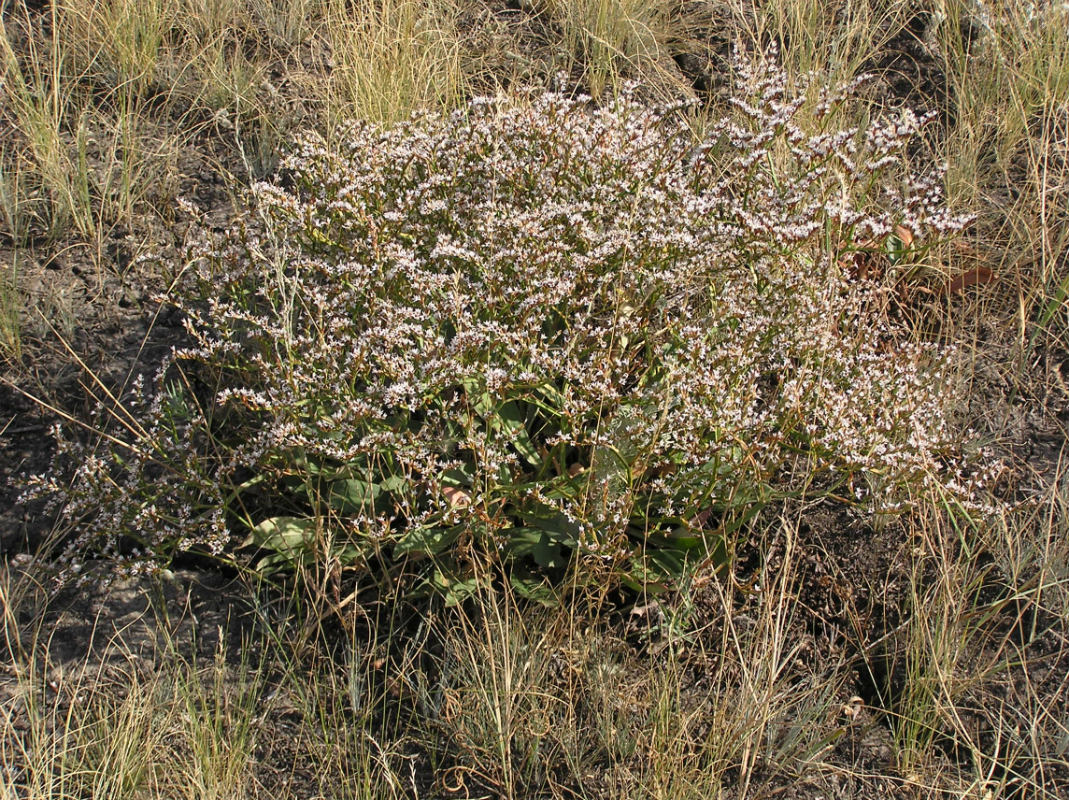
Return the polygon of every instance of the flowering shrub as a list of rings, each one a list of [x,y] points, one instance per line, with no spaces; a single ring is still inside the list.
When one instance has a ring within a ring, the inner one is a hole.
[[[120,557],[129,568],[156,565],[185,549],[233,557],[237,542],[258,546],[256,568],[314,567],[327,576],[350,570],[394,577],[413,575],[457,599],[474,585],[477,560],[492,554],[522,592],[535,593],[564,576],[647,587],[669,584],[690,568],[725,558],[752,514],[784,496],[835,497],[887,512],[935,488],[963,503],[972,501],[945,412],[945,351],[916,342],[882,312],[882,290],[845,269],[845,253],[882,248],[897,227],[908,230],[916,247],[963,224],[947,215],[933,180],[899,181],[896,154],[921,124],[907,112],[875,123],[866,131],[825,129],[850,88],[823,93],[810,131],[796,123],[803,99],[791,96],[779,71],[744,72],[737,118],[722,121],[697,145],[677,109],[651,110],[625,98],[605,108],[559,95],[475,100],[453,116],[424,115],[388,128],[355,123],[337,147],[309,134],[285,163],[282,182],[254,186],[249,216],[223,236],[202,232],[191,248],[192,277],[178,300],[193,344],[178,351],[128,428],[137,435],[100,458],[80,456],[75,481],[62,489],[67,515],[81,521],[69,559],[91,547]]]

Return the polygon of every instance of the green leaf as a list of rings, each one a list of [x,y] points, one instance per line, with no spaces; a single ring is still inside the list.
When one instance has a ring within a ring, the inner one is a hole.
[[[566,403],[566,397],[564,392],[551,382],[544,382],[533,388],[536,397],[543,401],[537,404],[546,413],[551,416],[559,415]]]
[[[537,486],[542,490],[545,497],[556,500],[575,500],[586,487],[590,479],[584,470],[574,475],[562,474],[556,476],[547,484],[538,483]]]
[[[283,570],[292,568],[293,562],[287,557],[278,553],[266,556],[257,561],[255,567],[256,571],[266,577]]]
[[[655,549],[648,549],[646,553],[646,568],[649,572],[656,573],[674,582],[678,582],[685,574],[688,565],[691,561],[686,550],[666,547]]]
[[[477,414],[485,419],[487,414],[491,412],[493,408],[493,401],[488,391],[481,387],[479,381],[474,378],[469,378],[462,382],[470,406]]]
[[[472,478],[470,474],[470,470],[466,465],[458,468],[453,468],[442,472],[440,478],[442,485],[455,488],[467,488],[472,486]]]
[[[671,534],[671,539],[687,550],[696,550],[703,560],[715,566],[717,570],[727,565],[729,561],[728,540],[722,528],[715,531],[698,531],[688,528],[681,528]],[[694,557],[691,565],[698,563],[698,558]]]
[[[410,486],[410,482],[406,477],[398,475],[392,475],[380,481],[379,485],[382,491],[395,494],[402,494],[408,490]]]
[[[547,607],[557,607],[561,604],[559,595],[553,588],[548,579],[517,567],[513,569],[509,576],[510,584],[519,596]]]
[[[521,454],[530,465],[537,468],[541,466],[542,460],[527,431],[525,414],[521,410],[519,405],[513,401],[505,402],[498,410],[497,414],[501,426],[510,437],[512,446]]]
[[[507,401],[495,409],[492,395],[475,379],[469,379],[463,382],[470,406],[486,423],[489,430],[505,434],[519,453],[534,467],[539,467],[542,463],[541,458],[526,429],[526,415],[517,401]]]
[[[425,583],[432,590],[443,596],[447,607],[455,606],[463,602],[488,586],[488,579],[471,576],[462,576],[448,566],[443,565],[436,569]]]
[[[562,512],[544,504],[536,502],[526,509],[519,511],[516,515],[526,526],[545,533],[550,541],[563,546],[571,548],[577,547],[580,539],[580,528],[578,523],[570,519]]]
[[[465,525],[461,524],[447,528],[427,527],[417,528],[406,533],[397,541],[394,547],[394,558],[406,556],[428,557],[438,555],[454,544],[465,529]]]
[[[247,546],[253,544],[265,549],[273,551],[274,555],[266,557],[260,561],[260,569],[311,561],[314,555],[312,551],[315,538],[316,524],[314,519],[280,516],[264,520],[252,528],[251,536],[243,543]]]
[[[507,554],[514,558],[531,558],[540,566],[547,569],[554,569],[563,568],[568,560],[562,556],[559,544],[553,540],[548,531],[533,527],[512,528],[506,532],[508,536]]]
[[[737,534],[747,526],[766,507],[769,501],[759,498],[735,502],[723,513],[715,531],[723,537],[736,538]]]
[[[331,509],[342,515],[353,515],[367,512],[373,510],[376,501],[382,493],[382,489],[380,485],[357,479],[336,480],[330,485],[328,496],[328,503]]]

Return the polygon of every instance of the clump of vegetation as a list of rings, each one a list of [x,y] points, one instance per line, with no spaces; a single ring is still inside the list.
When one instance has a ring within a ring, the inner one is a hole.
[[[934,180],[896,180],[897,154],[921,123],[909,113],[893,114],[862,130],[831,125],[832,113],[853,87],[823,93],[804,130],[796,118],[805,101],[773,66],[747,73],[738,118],[715,124],[697,144],[679,108],[651,111],[625,97],[603,108],[555,94],[521,98],[481,98],[451,116],[427,114],[388,128],[356,123],[338,148],[311,134],[289,156],[280,182],[256,185],[247,219],[219,237],[204,232],[190,245],[190,277],[179,300],[193,345],[178,351],[141,412],[124,414],[128,436],[109,439],[106,456],[67,449],[79,461],[73,485],[62,484],[66,515],[80,523],[68,561],[91,548],[118,557],[130,569],[166,563],[179,550],[234,557],[237,531],[261,551],[255,568],[310,567],[337,578],[344,570],[395,578],[411,572],[455,601],[475,589],[484,557],[500,558],[518,591],[540,597],[566,576],[580,584],[664,588],[698,565],[723,561],[754,514],[782,497],[841,498],[885,514],[932,489],[971,509],[979,479],[962,460],[960,442],[946,418],[945,354],[936,344],[917,343],[883,311],[886,292],[852,272],[850,253],[900,251],[904,229],[913,248],[963,227],[943,206]]]

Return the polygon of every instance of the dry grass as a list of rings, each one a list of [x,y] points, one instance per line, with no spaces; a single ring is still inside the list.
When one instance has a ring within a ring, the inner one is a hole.
[[[360,1],[354,5],[334,0],[329,4],[324,29],[334,64],[327,86],[327,116],[331,121],[355,114],[370,121],[389,123],[407,118],[414,110],[422,108],[449,108],[465,95],[468,78],[463,71],[463,35],[458,28],[459,8],[454,0],[437,0],[431,3],[410,0]]]
[[[544,5],[552,20],[558,25],[565,52],[569,59],[568,68],[578,71],[591,95],[599,97],[607,90],[618,92],[625,78],[654,77],[662,69],[666,57],[665,43],[671,32],[670,12],[677,4],[666,2],[643,2],[639,0],[579,0],[572,2],[552,0]]]

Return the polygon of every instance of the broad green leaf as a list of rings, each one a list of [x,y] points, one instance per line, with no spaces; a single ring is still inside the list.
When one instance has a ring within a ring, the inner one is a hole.
[[[462,382],[470,406],[477,414],[485,419],[486,415],[492,411],[493,407],[493,401],[490,395],[477,379],[469,378]]]
[[[549,506],[537,502],[520,511],[515,515],[528,527],[545,533],[551,542],[571,548],[578,546],[580,535],[580,527],[578,523],[570,519],[562,512]]]
[[[265,519],[254,527],[245,545],[255,544],[259,547],[273,551],[274,555],[268,556],[260,560],[258,568],[263,569],[284,565],[292,565],[302,561],[307,561],[313,557],[312,548],[315,536],[316,523],[313,519],[283,516]]]
[[[375,502],[381,495],[382,489],[380,485],[353,478],[349,479],[336,481],[331,484],[328,496],[328,502],[331,509],[342,515],[353,515],[370,511],[374,508]]]
[[[537,468],[541,465],[542,461],[536,448],[531,440],[526,427],[526,419],[517,402],[510,401],[502,405],[498,410],[497,414],[503,429],[511,438],[511,443],[530,465]]]
[[[466,488],[472,486],[472,477],[470,473],[470,468],[465,465],[464,466],[447,470],[441,473],[440,480],[443,485],[456,488]]]
[[[557,500],[573,500],[578,497],[589,481],[589,477],[584,470],[573,475],[563,474],[554,477],[547,487],[543,484],[539,484],[543,491],[544,496]]]
[[[394,545],[394,557],[411,556],[423,557],[439,555],[454,544],[464,530],[465,525],[456,525],[448,528],[422,527],[405,533]]]
[[[293,562],[289,557],[276,553],[265,556],[257,561],[255,567],[256,571],[263,574],[266,577],[283,570],[293,568]]]
[[[402,494],[410,488],[410,481],[403,476],[397,475],[391,475],[378,483],[382,491],[395,494]]]
[[[535,561],[542,567],[548,569],[558,569],[563,568],[566,564],[568,560],[561,555],[560,548],[550,541],[549,537],[545,531],[540,531],[540,536],[533,549],[533,556]]]
[[[315,521],[311,519],[287,516],[279,516],[263,520],[252,529],[253,539],[258,545],[282,551],[292,550],[303,548],[314,533]]]
[[[667,547],[646,550],[645,557],[647,570],[654,573],[658,573],[663,577],[669,579],[673,582],[677,582],[683,577],[690,562],[686,550]]]
[[[463,602],[488,585],[488,579],[470,576],[460,576],[452,569],[445,565],[435,569],[432,575],[426,580],[425,584],[434,591],[444,597],[447,607],[455,606]]]
[[[547,607],[557,607],[561,604],[559,595],[553,588],[549,580],[543,576],[539,576],[527,570],[515,567],[509,575],[510,584],[519,596]]]
[[[507,553],[514,558],[531,558],[540,566],[547,569],[557,569],[565,567],[568,560],[562,556],[559,543],[553,540],[547,531],[534,527],[511,528],[507,533],[508,539]]]

